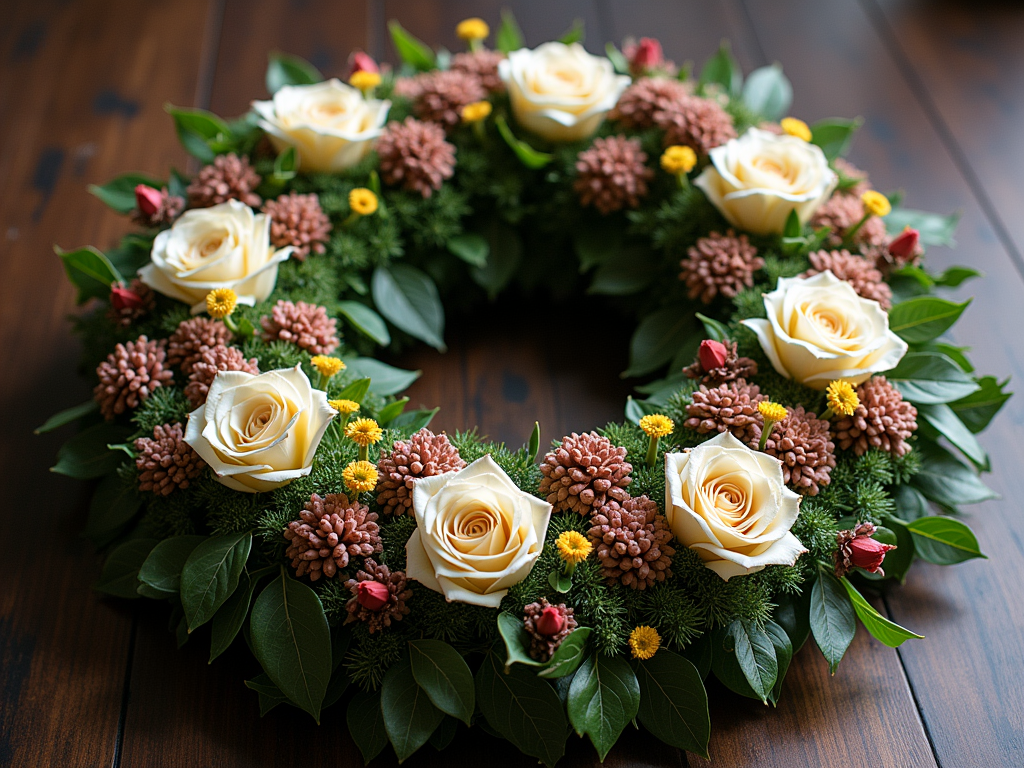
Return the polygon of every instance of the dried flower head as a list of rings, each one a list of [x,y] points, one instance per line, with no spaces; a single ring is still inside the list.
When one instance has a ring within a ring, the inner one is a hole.
[[[460,123],[462,110],[466,105],[486,99],[487,92],[478,78],[474,75],[462,70],[435,70],[418,74],[411,78],[399,80],[395,90],[396,94],[409,98],[413,101],[413,111],[417,118],[442,126],[449,131]]]
[[[435,435],[425,427],[411,436],[408,441],[396,441],[390,454],[382,453],[378,466],[380,480],[377,501],[388,513],[412,515],[412,489],[416,480],[462,469],[467,465],[445,434]]]
[[[386,565],[379,564],[371,558],[366,558],[362,569],[357,572],[355,578],[346,581],[345,587],[349,589],[353,596],[345,605],[349,615],[345,620],[346,624],[357,620],[365,622],[371,635],[388,627],[395,621],[399,621],[411,611],[406,604],[412,597],[412,590],[408,588],[408,581],[405,573],[401,571],[392,572]],[[384,585],[387,589],[386,598],[375,601],[371,609],[359,601],[360,585],[370,581]]]
[[[325,252],[332,226],[329,218],[322,209],[317,194],[300,194],[293,192],[263,203],[263,211],[271,218],[270,239],[275,248],[293,247],[292,256],[299,261],[303,261],[312,253],[321,254]]]
[[[290,543],[285,554],[289,558],[298,578],[308,574],[313,582],[323,576],[329,578],[348,566],[351,557],[360,556],[364,557],[383,551],[376,514],[356,501],[352,501],[344,494],[332,494],[322,497],[314,493],[299,514],[299,519],[289,523],[283,534]]]
[[[661,644],[661,638],[657,630],[649,626],[643,625],[637,627],[630,633],[628,642],[633,658],[641,660],[647,660],[654,656]]]
[[[902,395],[882,376],[875,376],[857,387],[856,393],[860,402],[851,416],[836,420],[834,426],[836,443],[844,450],[851,447],[859,457],[873,447],[878,448],[898,457],[906,454],[912,448],[907,441],[917,428],[917,411],[914,406],[903,400]]]
[[[202,353],[214,347],[228,345],[233,339],[234,333],[223,324],[206,317],[195,317],[180,323],[174,332],[167,341],[167,363],[172,366],[179,365],[184,374],[190,374],[194,363],[201,358]]]
[[[247,157],[232,153],[217,156],[212,163],[203,167],[187,188],[190,207],[211,207],[235,199],[251,207],[258,207],[262,201],[255,191],[262,179],[251,166]]]
[[[690,97],[690,90],[687,85],[674,79],[659,77],[645,77],[637,80],[625,89],[609,117],[622,123],[625,127],[633,129],[645,129],[657,126],[662,127],[670,122],[669,115],[678,112]]]
[[[673,431],[675,426],[673,420],[662,414],[650,414],[642,417],[639,422],[639,426],[644,433],[650,437],[660,438],[670,435]]]
[[[761,447],[762,424],[751,425],[749,445],[779,459],[782,463],[783,481],[805,495],[816,496],[821,488],[830,484],[830,472],[836,465],[834,451],[835,445],[830,436],[830,423],[808,412],[800,405],[788,412],[786,417],[774,423],[772,432],[765,439]]]
[[[345,429],[345,437],[351,440],[361,447],[366,447],[379,441],[383,435],[383,431],[375,420],[367,418],[361,418],[349,423]]]
[[[444,129],[433,123],[419,121],[409,117],[403,122],[389,122],[378,140],[376,148],[380,161],[381,178],[388,185],[401,185],[404,189],[420,193],[426,199],[442,186],[444,180],[453,176],[455,163],[455,146],[446,141]]]
[[[630,497],[626,489],[631,482],[632,465],[625,460],[626,449],[614,446],[606,437],[591,432],[581,435],[574,433],[564,438],[560,446],[546,455],[539,468],[543,474],[538,491],[558,510],[588,514],[594,507],[599,508],[611,500],[623,502]]]
[[[640,199],[648,194],[647,182],[654,174],[646,165],[647,155],[642,151],[639,139],[622,136],[610,136],[605,138],[595,138],[590,148],[578,153],[576,164],[577,177],[573,185],[583,206],[593,205],[603,215],[622,209],[638,207]]]
[[[336,320],[328,316],[326,309],[321,306],[300,301],[296,303],[289,301],[279,300],[273,308],[270,316],[261,317],[262,339],[268,343],[278,339],[289,342],[314,354],[329,354],[341,344],[337,334]]]
[[[499,74],[499,64],[506,56],[500,52],[481,48],[473,51],[458,53],[453,56],[450,69],[476,77],[484,88],[491,93],[500,93],[505,91],[505,85]]]
[[[556,547],[562,560],[569,565],[575,565],[584,560],[589,556],[593,548],[590,542],[579,532],[572,530],[567,530],[560,534],[556,541]]]
[[[96,372],[99,381],[92,392],[104,418],[109,421],[128,410],[136,408],[156,389],[171,382],[174,373],[164,367],[166,355],[164,341],[151,341],[144,335],[133,341],[115,345],[115,350],[97,367]]]
[[[758,404],[768,398],[760,394],[759,386],[748,384],[743,378],[723,383],[716,387],[701,385],[699,389],[693,392],[691,403],[686,406],[687,419],[685,426],[701,434],[729,431],[741,441],[748,442],[752,433],[752,426],[759,422]]]
[[[658,127],[665,131],[664,142],[666,146],[675,145],[686,145],[694,149],[698,155],[706,155],[713,149],[737,137],[732,118],[717,101],[695,96],[688,96],[658,116]]]
[[[823,250],[810,253],[808,257],[812,267],[802,274],[807,277],[826,271],[831,271],[836,277],[849,283],[860,296],[878,302],[882,308],[888,310],[891,306],[892,292],[890,287],[885,281],[882,273],[873,262],[860,255],[852,254],[846,249],[829,251]]]
[[[191,481],[200,475],[205,463],[184,439],[184,431],[180,423],[155,426],[152,438],[146,437],[138,438],[133,442],[136,453],[135,463],[138,471],[139,489],[163,496],[167,496],[175,490],[188,488]]]
[[[234,290],[227,288],[218,288],[209,292],[206,297],[206,306],[208,314],[215,319],[223,319],[233,314],[238,302],[238,297]]]
[[[745,234],[737,235],[730,228],[724,236],[712,231],[708,236],[699,238],[694,246],[689,248],[687,258],[681,261],[680,279],[686,283],[689,299],[699,299],[706,304],[710,303],[720,294],[730,298],[735,297],[740,291],[753,286],[753,274],[764,266],[764,259],[757,255],[758,251]]]
[[[240,350],[234,347],[219,345],[202,351],[192,365],[188,383],[183,391],[194,410],[206,402],[210,386],[220,371],[243,371],[254,375],[259,373],[256,357],[246,360]]]
[[[530,603],[524,607],[524,628],[531,639],[529,654],[535,660],[545,662],[549,660],[563,641],[576,629],[577,623],[574,617],[574,610],[564,604],[552,605],[545,597],[538,602]]]
[[[672,534],[666,518],[658,512],[657,504],[644,495],[620,503],[612,501],[593,513],[591,520],[592,526],[587,535],[595,544],[603,575],[608,580],[633,589],[642,590],[671,576],[671,559],[676,550],[670,545]]]
[[[343,470],[342,479],[348,489],[356,493],[371,492],[376,487],[378,478],[378,469],[368,461],[353,461]]]

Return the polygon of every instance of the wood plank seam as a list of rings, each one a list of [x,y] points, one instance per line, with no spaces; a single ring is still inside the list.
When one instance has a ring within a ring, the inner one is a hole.
[[[137,609],[132,617],[132,622],[127,651],[127,660],[125,666],[125,672],[123,684],[121,706],[117,726],[111,768],[120,768],[124,737],[130,699],[131,682],[134,663],[136,640],[138,633],[139,622]]]
[[[209,9],[198,77],[197,81],[194,106],[198,108],[209,109],[219,50],[221,37],[223,33],[223,23],[226,0],[213,0]]]

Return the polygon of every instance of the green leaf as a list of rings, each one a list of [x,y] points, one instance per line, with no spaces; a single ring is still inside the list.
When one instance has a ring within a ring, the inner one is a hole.
[[[735,620],[727,626],[719,628],[713,635],[712,669],[719,680],[736,693],[754,698],[766,703],[778,676],[778,665],[772,640],[768,635],[751,622]]]
[[[794,653],[802,648],[810,634],[810,626],[809,619],[811,590],[805,589],[795,594],[784,593],[776,596],[772,600],[778,605],[773,615],[774,621],[780,625],[786,632],[790,639]]]
[[[100,477],[114,471],[122,462],[124,455],[117,451],[111,451],[107,445],[123,442],[131,432],[128,428],[108,423],[101,423],[88,428],[68,440],[58,451],[56,463],[50,471],[77,479],[90,479]]]
[[[784,240],[796,240],[800,239],[802,228],[799,218],[795,209],[790,211],[790,213],[787,217],[784,226],[783,236]]]
[[[976,434],[984,430],[1010,397],[1012,393],[1004,392],[1003,388],[1007,386],[1009,379],[999,382],[992,376],[986,376],[975,380],[980,389],[970,395],[950,403],[950,407],[970,431]]]
[[[103,546],[112,541],[129,522],[134,518],[142,504],[142,500],[134,484],[124,482],[116,473],[112,472],[104,477],[91,498],[89,514],[83,534],[98,546]]]
[[[446,350],[443,339],[444,325],[444,313],[434,281],[425,272],[406,264],[396,264],[389,268],[380,266],[375,269],[371,282],[373,299],[378,310],[397,327],[416,338],[426,342],[440,351]]]
[[[711,670],[713,647],[710,633],[705,632],[697,639],[681,651],[681,655],[696,668],[701,680],[705,680]],[[667,652],[665,648],[661,651]]]
[[[60,427],[78,420],[85,416],[98,411],[100,406],[94,399],[81,404],[61,411],[48,418],[44,424],[34,430],[34,434],[43,434],[54,430]]]
[[[629,366],[623,377],[641,376],[650,373],[669,362],[694,332],[693,315],[680,305],[669,305],[649,314],[641,320],[631,340]]]
[[[925,245],[955,247],[955,241],[953,237],[959,220],[960,214],[943,215],[903,208],[895,208],[884,219],[887,230],[890,234],[897,234],[908,227],[918,230],[920,237],[920,242]]]
[[[131,213],[136,207],[135,188],[141,184],[158,189],[163,186],[163,182],[153,177],[139,173],[129,173],[117,177],[103,185],[90,185],[87,190],[116,212],[123,214]]]
[[[883,524],[894,533],[897,548],[888,552],[885,557],[884,564],[885,576],[903,583],[914,559],[916,546],[913,537],[904,521],[890,516],[882,517]],[[909,490],[917,495],[923,503],[928,504],[919,494],[911,488]],[[900,509],[898,500],[896,509]]]
[[[245,686],[256,692],[259,696],[260,716],[263,717],[274,708],[280,704],[288,703],[288,699],[264,672],[250,680],[245,680]]]
[[[817,576],[811,591],[810,623],[811,631],[815,641],[829,665],[831,674],[835,674],[836,669],[854,637],[856,627],[854,610],[844,589],[837,578],[820,563]]]
[[[419,686],[439,710],[470,725],[475,705],[475,691],[472,673],[461,654],[450,645],[440,640],[422,639],[409,642],[412,674]]]
[[[486,238],[479,234],[475,233],[464,232],[449,239],[446,244],[449,251],[470,265],[483,268],[486,264],[490,250],[490,246]]]
[[[348,372],[357,376],[370,378],[369,391],[381,396],[387,396],[396,394],[408,388],[421,375],[421,371],[408,371],[394,367],[371,358],[362,357],[346,360]]]
[[[847,579],[843,577],[841,581],[858,616],[865,627],[878,641],[887,646],[893,648],[899,647],[903,642],[911,638],[922,639],[924,636],[915,633],[885,618],[865,599]]]
[[[180,108],[167,104],[165,109],[173,118],[179,140],[189,153],[206,163],[211,163],[218,153],[232,150],[230,127],[220,118],[207,110]]]
[[[934,278],[934,284],[940,286],[954,288],[958,287],[966,281],[973,278],[982,277],[983,273],[975,269],[963,266],[951,266],[942,273]]]
[[[580,228],[572,236],[573,247],[580,263],[580,273],[584,272],[595,266],[602,265],[621,255],[623,240],[622,228],[613,222],[602,220],[600,224]]]
[[[904,398],[916,404],[930,404],[951,402],[966,397],[979,389],[979,385],[953,361],[944,355],[932,352],[909,352],[904,356],[896,367],[886,373],[887,378],[896,385]]]
[[[543,662],[537,661],[530,657],[528,651],[530,639],[523,625],[523,619],[507,611],[502,611],[497,618],[497,626],[506,650],[506,659],[504,663],[506,667],[510,667],[514,664],[518,663],[533,667],[543,666]]]
[[[522,164],[530,169],[536,170],[544,167],[553,160],[554,155],[536,150],[526,142],[516,138],[503,116],[499,115],[495,118],[495,123],[503,139],[516,155]]]
[[[429,424],[440,409],[440,406],[430,410],[417,410],[405,412],[394,419],[391,425],[394,428],[405,428],[413,432],[415,432],[429,425]]]
[[[905,301],[893,306],[889,312],[889,324],[891,329],[909,343],[916,344],[931,341],[945,332],[958,320],[972,300],[958,303],[930,296],[923,296]]]
[[[406,31],[397,20],[392,20],[387,24],[394,47],[402,61],[420,71],[426,71],[436,68],[437,63],[435,54],[427,45]]]
[[[531,463],[535,462],[539,452],[541,436],[539,421],[535,422],[535,426],[532,432],[527,445],[527,457]]]
[[[945,355],[954,361],[964,372],[969,374],[974,372],[974,367],[967,357],[965,353],[971,349],[968,347],[958,347],[948,343],[939,341],[929,343],[918,346],[919,351],[930,351]]]
[[[622,52],[611,42],[607,42],[605,48],[606,56],[612,63],[614,69],[617,74],[629,74],[630,67],[628,61]]]
[[[777,674],[775,682],[768,696],[768,701],[773,705],[777,705],[780,697],[783,682],[794,653],[794,649],[789,635],[782,626],[772,621],[768,621],[765,626],[765,631],[771,640],[774,648],[777,664]]]
[[[494,652],[487,652],[475,677],[477,702],[489,726],[527,755],[541,760],[551,768],[564,753],[567,730],[565,711],[557,693],[550,683],[538,677],[530,670],[515,664],[506,673],[501,660]]]
[[[252,577],[243,572],[239,579],[239,586],[223,604],[214,616],[211,625],[211,649],[209,659],[210,663],[229,648],[237,635],[244,625],[248,614],[253,595],[259,580],[259,576]]]
[[[730,332],[727,326],[719,321],[709,317],[700,313],[695,313],[695,316],[703,323],[706,338],[717,341],[723,342],[728,340]]]
[[[976,558],[987,558],[981,551],[975,535],[966,524],[952,517],[940,516],[927,516],[906,523],[906,527],[912,534],[917,555],[928,562],[940,565],[950,565]]]
[[[100,578],[94,586],[95,590],[117,597],[128,599],[135,599],[139,597],[138,590],[139,583],[138,578],[139,570],[150,552],[157,543],[155,539],[142,538],[130,540],[115,548],[105,560]]]
[[[386,324],[379,314],[365,304],[355,301],[340,301],[337,305],[338,310],[349,322],[356,329],[382,346],[387,346],[392,342]]]
[[[192,552],[207,537],[195,535],[183,535],[169,538],[162,541],[154,547],[139,571],[139,580],[157,590],[175,594],[179,592],[181,575],[184,564]]]
[[[990,499],[997,498],[996,494],[981,481],[973,470],[939,445],[919,440],[915,449],[921,452],[923,459],[921,470],[911,479],[911,484],[928,499],[949,508],[954,508],[958,505],[978,503]]]
[[[283,189],[285,184],[296,176],[297,172],[298,164],[297,152],[294,146],[290,146],[285,149],[275,158],[272,173],[267,181],[271,185],[271,190],[276,193]]]
[[[578,668],[583,660],[587,642],[592,629],[585,627],[577,627],[558,647],[552,657],[537,673],[539,677],[547,679],[557,679],[566,677],[574,673]]]
[[[749,75],[743,87],[742,98],[747,107],[770,121],[778,121],[786,115],[792,103],[793,93],[792,86],[784,74],[780,64],[776,63],[755,70]]]
[[[643,416],[661,412],[660,406],[654,403],[647,401],[634,399],[632,396],[628,396],[625,408],[625,416],[629,422],[638,425]]]
[[[247,531],[242,533],[210,537],[196,547],[186,560],[181,574],[180,591],[182,604],[190,632],[210,620],[225,601],[235,590],[252,545],[252,533]]]
[[[323,75],[310,63],[300,57],[278,52],[274,52],[269,55],[268,67],[266,71],[265,81],[268,92],[272,95],[285,86],[306,85],[318,83],[324,80]]]
[[[393,401],[380,410],[377,415],[378,421],[382,426],[388,424],[394,419],[401,415],[409,401],[408,396],[401,399]]]
[[[470,273],[473,280],[487,291],[490,300],[495,300],[500,292],[506,287],[516,272],[522,260],[523,250],[522,241],[517,230],[494,218],[487,228],[487,235],[489,242],[489,255],[486,263],[483,267],[471,268]]]
[[[424,690],[418,685],[408,657],[404,657],[389,668],[385,674],[381,691],[381,706],[386,732],[395,750],[399,763],[403,762],[424,744],[443,719],[444,713],[434,705]]]
[[[638,293],[650,285],[657,275],[657,267],[647,249],[629,248],[618,252],[609,260],[598,267],[587,290],[587,294],[612,295],[628,295]]]
[[[69,251],[64,251],[55,245],[54,250],[62,262],[68,279],[79,290],[75,302],[80,305],[92,298],[108,298],[112,284],[124,280],[104,254],[91,246]]]
[[[863,119],[858,117],[852,120],[837,118],[832,118],[820,121],[811,126],[812,136],[811,143],[820,147],[828,160],[831,161],[845,154],[849,148],[853,135],[863,122]]]
[[[974,435],[960,419],[954,410],[948,405],[943,404],[927,405],[922,404],[917,407],[919,417],[944,437],[980,469],[986,470],[990,468],[988,455],[978,442]]]
[[[705,64],[700,74],[699,83],[702,89],[711,84],[721,85],[727,95],[735,97],[739,95],[743,86],[740,66],[733,55],[728,40],[722,40],[719,49]]]
[[[647,661],[633,661],[632,666],[638,680],[641,694],[637,718],[653,735],[668,745],[693,752],[707,758],[711,726],[706,692],[699,672],[692,663],[682,656],[663,648]]]
[[[640,703],[640,688],[636,676],[625,659],[619,656],[604,656],[594,655],[587,658],[572,680],[569,690],[567,708],[570,722],[579,736],[588,735],[602,762],[625,728],[638,712]]]
[[[575,43],[583,43],[585,36],[585,25],[583,19],[576,18],[569,29],[559,38],[559,42],[568,45]]]
[[[307,712],[319,723],[320,711],[331,673],[331,643],[330,632],[319,597],[306,585],[285,575],[282,569],[282,574],[276,578],[261,592],[254,605],[251,620],[251,632],[254,655],[275,685],[297,706]]]
[[[388,742],[381,705],[381,691],[366,692],[357,691],[348,704],[346,712],[346,719],[350,734],[362,754],[364,764],[367,764],[385,748]]]
[[[431,736],[428,742],[433,748],[440,752],[447,748],[454,739],[458,729],[458,721],[450,716],[445,716],[441,723]]]
[[[502,21],[496,37],[496,49],[501,52],[506,54],[512,51],[522,48],[524,44],[524,38],[513,14],[509,9],[502,9],[501,14]]]

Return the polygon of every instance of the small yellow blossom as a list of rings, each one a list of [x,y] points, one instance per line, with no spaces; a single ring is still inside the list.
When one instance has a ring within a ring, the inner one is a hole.
[[[556,541],[556,546],[563,561],[569,565],[574,566],[588,557],[592,551],[593,547],[590,541],[579,532],[572,530],[567,530],[560,534]]]
[[[492,104],[487,100],[470,103],[463,107],[461,113],[462,122],[468,124],[479,122],[487,118],[492,113]]]
[[[238,299],[235,291],[229,288],[219,288],[209,292],[206,297],[206,306],[208,314],[215,319],[223,319],[231,315],[236,308]]]
[[[483,20],[474,16],[473,18],[468,18],[458,23],[456,27],[456,34],[460,39],[468,41],[475,41],[482,40],[488,37],[490,33],[489,25]]]
[[[654,656],[661,644],[661,638],[657,630],[652,627],[644,625],[636,627],[630,634],[628,641],[633,657],[642,660],[647,660]]]
[[[311,358],[311,364],[321,376],[328,379],[334,376],[346,368],[345,364],[340,358],[323,355],[317,355]]]
[[[758,404],[758,410],[764,418],[766,422],[769,421],[774,423],[783,420],[788,416],[788,410],[780,404],[765,400]]]
[[[375,420],[367,418],[360,418],[348,424],[345,429],[345,436],[361,447],[365,447],[379,441],[382,437],[383,431]]]
[[[674,429],[674,424],[673,420],[666,416],[661,414],[650,414],[641,418],[639,422],[639,426],[649,437],[658,438],[664,437],[671,434]]]
[[[342,472],[342,478],[347,488],[356,493],[368,492],[375,489],[378,479],[378,471],[375,465],[365,460],[351,462]]]
[[[346,399],[336,399],[334,400],[329,400],[328,403],[334,410],[345,415],[349,415],[356,412],[360,409],[360,405],[354,401]]]
[[[370,90],[378,86],[381,82],[381,75],[376,72],[361,70],[353,73],[349,79],[349,84],[354,87],[365,93]]]
[[[872,190],[867,190],[861,196],[861,200],[867,212],[874,216],[883,217],[888,215],[891,211],[891,204],[887,197],[878,191]]]
[[[376,195],[372,190],[365,188],[354,188],[349,195],[349,205],[353,213],[363,216],[371,215],[377,211],[378,207],[378,199]]]
[[[667,172],[674,175],[678,175],[688,173],[694,168],[697,162],[697,156],[695,152],[691,147],[682,145],[674,145],[667,148],[662,155],[660,161],[661,167]]]
[[[812,133],[808,125],[802,120],[792,117],[787,117],[780,120],[780,125],[785,134],[799,138],[806,142],[812,141]]]
[[[826,399],[830,410],[843,416],[851,416],[860,404],[859,398],[854,388],[847,380],[837,380],[830,383],[826,390]]]

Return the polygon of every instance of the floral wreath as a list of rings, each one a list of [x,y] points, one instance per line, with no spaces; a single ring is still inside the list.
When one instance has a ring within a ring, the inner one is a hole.
[[[984,556],[957,507],[994,497],[977,476],[990,465],[976,438],[1007,399],[1006,383],[975,373],[963,350],[941,339],[968,306],[937,295],[980,273],[960,266],[935,275],[922,265],[925,245],[950,245],[955,218],[908,210],[842,157],[860,121],[830,119],[811,126],[787,116],[792,89],[777,64],[743,76],[725,46],[695,76],[664,59],[657,41],[645,38],[595,57],[580,46],[581,29],[528,50],[513,18],[506,14],[491,51],[487,23],[470,18],[457,26],[466,52],[433,51],[393,22],[391,36],[403,63],[396,73],[357,51],[347,85],[290,56],[272,55],[266,84],[273,97],[232,122],[201,110],[168,107],[184,147],[203,164],[197,174],[160,180],[129,173],[90,191],[142,227],[111,250],[57,251],[82,302],[96,305],[75,320],[95,383],[94,400],[51,417],[42,432],[78,421],[81,430],[62,447],[54,471],[98,481],[85,531],[106,557],[97,589],[109,595],[167,601],[180,642],[210,642],[210,659],[249,648],[264,671],[249,681],[264,714],[283,703],[313,715],[344,699],[351,734],[368,762],[390,743],[401,761],[427,743],[443,749],[462,727],[479,727],[552,766],[563,754],[569,729],[589,737],[602,760],[632,720],[668,744],[707,756],[710,726],[704,680],[710,673],[736,693],[775,704],[793,655],[811,636],[834,672],[854,636],[856,620],[888,647],[921,636],[882,617],[861,592],[903,579],[915,559],[946,565]],[[400,394],[417,376],[373,359],[374,350],[422,341],[443,350],[443,303],[492,297],[512,285],[610,297],[602,310],[636,321],[627,375],[647,378],[620,423],[563,438],[542,454],[539,424],[518,450],[471,433],[436,434],[428,429],[434,411],[408,411]]]

